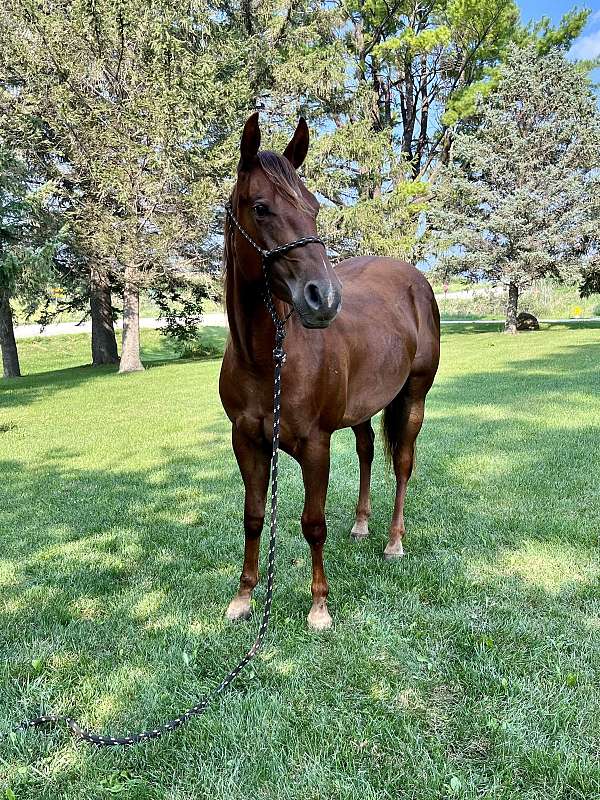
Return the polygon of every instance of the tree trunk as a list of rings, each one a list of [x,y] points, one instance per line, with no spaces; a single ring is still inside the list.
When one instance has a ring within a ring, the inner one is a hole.
[[[131,267],[126,267],[125,272],[123,319],[122,349],[119,372],[124,373],[143,370],[144,368],[140,359],[139,318],[139,288],[132,278],[132,271]]]
[[[113,321],[110,286],[106,272],[92,266],[90,276],[90,302],[92,326],[92,353],[94,366],[118,363],[119,361]]]
[[[445,133],[442,140],[442,148],[440,154],[440,159],[441,163],[445,166],[449,164],[451,160],[452,146],[454,138],[453,129],[448,128]]]
[[[428,144],[429,110],[430,101],[428,91],[428,82],[427,59],[426,55],[421,55],[420,62],[420,77],[419,94],[421,99],[421,103],[419,125],[419,135],[417,144],[415,157],[412,166],[412,176],[415,181],[419,178],[422,162],[425,156],[425,152]]]
[[[505,327],[505,333],[516,334],[517,332],[517,314],[519,291],[518,285],[510,281],[509,285],[508,302],[507,300]]]
[[[10,295],[7,289],[0,289],[0,346],[2,353],[3,371],[4,378],[21,377],[18,353],[15,338],[12,311],[10,304]]]

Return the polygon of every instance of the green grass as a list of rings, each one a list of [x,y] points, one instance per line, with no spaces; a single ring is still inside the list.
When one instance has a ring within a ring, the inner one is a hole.
[[[350,541],[358,473],[351,434],[335,435],[328,509],[329,531],[326,556],[335,629],[319,636],[306,630],[311,559],[298,527],[303,493],[298,467],[286,457],[282,459],[278,572],[272,629],[264,652],[224,698],[186,728],[158,742],[126,750],[98,750],[72,742],[63,732],[20,734],[0,744],[0,784],[19,800],[45,799],[210,800],[431,800],[448,797],[505,800],[575,800],[600,797],[600,592],[599,527],[600,329],[561,327],[507,338],[476,326],[444,329],[442,369],[430,397],[407,503],[407,557],[396,564],[381,560],[394,489],[378,451],[374,474],[371,538],[358,545]],[[222,618],[240,571],[242,490],[217,392],[218,360],[176,362],[158,334],[144,331],[145,372],[126,376],[78,365],[90,360],[86,336],[20,343],[25,379],[0,383],[0,651],[0,728],[44,710],[71,714],[87,726],[114,733],[141,729],[178,713],[217,682],[253,639],[256,622],[232,626]]]
[[[445,282],[442,280],[428,276],[431,284],[434,290],[437,294],[444,294],[444,286],[447,286],[447,291],[450,292],[465,291],[473,288],[474,284],[470,281],[465,279],[453,278]],[[481,282],[476,285],[481,288],[488,285]]]

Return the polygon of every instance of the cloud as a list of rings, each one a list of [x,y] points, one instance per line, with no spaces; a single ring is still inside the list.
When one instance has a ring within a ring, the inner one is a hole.
[[[600,29],[578,39],[571,48],[570,55],[577,59],[581,59],[586,60],[595,58],[600,55]]]

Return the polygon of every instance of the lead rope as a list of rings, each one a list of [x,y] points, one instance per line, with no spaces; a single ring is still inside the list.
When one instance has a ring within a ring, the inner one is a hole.
[[[271,470],[270,532],[268,550],[266,595],[261,623],[255,641],[241,660],[213,690],[196,704],[175,718],[153,729],[118,737],[108,736],[84,729],[71,717],[55,715],[45,715],[23,722],[12,729],[11,733],[44,726],[55,727],[63,723],[75,738],[102,747],[132,745],[159,738],[185,724],[193,717],[202,714],[207,708],[211,700],[222,694],[260,650],[266,637],[271,613],[274,585],[277,524],[277,491],[281,401],[281,371],[286,359],[283,344],[286,332],[285,324],[290,315],[283,319],[278,317],[270,293],[266,270],[263,262],[266,283],[265,302],[275,325],[275,347],[273,351],[274,369],[273,428]],[[0,734],[0,739],[8,737],[10,733]]]
[[[9,733],[0,734],[0,741],[13,733],[43,726],[55,727],[63,723],[76,739],[88,742],[97,746],[128,746],[158,738],[178,728],[205,711],[211,700],[222,694],[260,650],[267,633],[271,612],[274,584],[277,523],[277,487],[281,402],[281,372],[286,356],[283,346],[286,333],[285,324],[293,312],[293,305],[286,317],[280,318],[275,308],[269,282],[268,261],[296,247],[312,243],[326,244],[317,236],[307,236],[269,250],[264,250],[256,243],[239,223],[234,214],[230,201],[225,206],[226,214],[241,234],[261,256],[264,281],[264,302],[275,326],[274,371],[273,427],[271,470],[271,514],[267,569],[267,587],[262,619],[255,641],[245,655],[220,683],[206,697],[174,719],[156,728],[122,737],[113,737],[100,734],[84,729],[71,717],[58,715],[45,715],[23,722],[11,729]]]

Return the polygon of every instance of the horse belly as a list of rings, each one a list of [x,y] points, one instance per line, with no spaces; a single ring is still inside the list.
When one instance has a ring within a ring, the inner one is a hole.
[[[344,342],[348,358],[348,368],[346,409],[340,427],[353,426],[370,418],[388,405],[401,390],[413,369],[418,350],[423,347],[423,322],[434,315],[434,303],[432,291],[424,276],[411,265],[390,259],[370,258],[364,257],[339,264],[344,287],[344,297],[342,311],[332,327]]]
[[[363,355],[352,359],[349,371],[346,410],[340,427],[354,426],[370,418],[387,406],[398,394],[410,374],[414,351],[411,340],[399,335],[388,338],[389,345],[381,347],[372,346]]]

